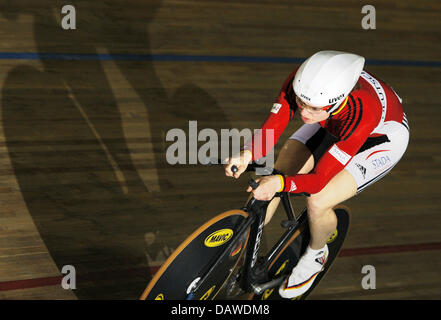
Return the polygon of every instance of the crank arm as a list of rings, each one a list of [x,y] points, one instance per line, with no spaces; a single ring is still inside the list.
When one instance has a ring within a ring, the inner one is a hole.
[[[283,281],[287,278],[283,276],[278,278],[277,278],[265,283],[259,284],[251,284],[253,291],[256,295],[261,295],[266,290],[274,288],[278,286],[283,283]]]

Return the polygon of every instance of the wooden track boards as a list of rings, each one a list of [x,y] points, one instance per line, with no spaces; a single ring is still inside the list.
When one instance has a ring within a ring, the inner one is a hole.
[[[0,156],[0,298],[94,299],[105,298],[137,299],[151,276],[175,247],[198,226],[220,212],[239,207],[245,202],[247,178],[235,182],[224,177],[220,168],[197,165],[169,166],[165,160],[165,133],[171,128],[181,128],[188,133],[188,120],[198,120],[198,128],[258,128],[266,117],[284,79],[297,63],[232,62],[227,59],[221,62],[181,61],[74,60],[1,58],[0,63],[1,111]],[[78,13],[77,30],[63,31],[60,26],[62,1],[17,1],[0,1],[0,52],[119,54],[156,54],[263,57],[306,57],[320,49],[336,49],[356,52],[368,58],[367,68],[392,85],[403,98],[411,130],[410,144],[404,157],[389,175],[347,203],[353,213],[351,230],[343,249],[377,248],[377,251],[361,250],[338,259],[310,299],[441,299],[440,254],[441,201],[439,196],[441,131],[437,122],[440,117],[441,5],[439,1],[369,2],[377,8],[377,30],[361,29],[361,4],[351,1],[259,1],[252,4],[235,1],[143,1],[139,0],[75,1]],[[75,291],[65,290],[59,285],[62,267],[68,264],[76,266],[78,287]],[[377,267],[377,290],[363,290],[361,268],[368,264]],[[279,222],[283,217],[278,215],[267,229],[266,240],[269,245],[279,231]],[[437,65],[394,65],[393,61],[435,61]],[[281,136],[283,142],[301,123],[297,118]],[[302,208],[304,203],[300,200],[295,207]]]

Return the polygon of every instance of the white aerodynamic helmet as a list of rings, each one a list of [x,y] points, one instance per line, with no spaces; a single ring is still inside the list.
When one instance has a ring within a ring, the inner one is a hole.
[[[306,104],[316,107],[332,106],[326,111],[331,112],[336,110],[340,104],[349,94],[357,82],[363,69],[365,59],[361,56],[355,54],[337,51],[321,51],[316,53],[303,62],[296,74],[293,81],[293,88],[296,95]]]

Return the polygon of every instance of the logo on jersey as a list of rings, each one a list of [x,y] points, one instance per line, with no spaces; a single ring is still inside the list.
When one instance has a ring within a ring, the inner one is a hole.
[[[204,243],[206,247],[216,247],[224,244],[230,240],[233,235],[233,230],[229,229],[223,229],[216,231],[211,234],[205,239]]]
[[[389,156],[386,155],[386,156],[379,157],[372,160],[371,162],[374,168],[377,172],[381,170],[381,171],[389,167],[392,163],[392,162]]]
[[[289,192],[295,191],[297,188],[296,184],[292,181],[291,182],[291,186]]]
[[[276,103],[274,103],[272,108],[271,111],[272,113],[277,114],[281,108],[282,106],[282,104]]]
[[[374,132],[383,125],[386,115],[387,107],[387,103],[386,94],[383,88],[377,79],[376,79],[366,72],[362,70],[361,75],[361,77],[367,81],[370,84],[377,94],[378,98],[380,101],[382,108],[382,113],[380,121],[378,125],[372,132]]]
[[[357,163],[355,163],[355,164],[360,171],[361,171],[363,178],[364,180],[365,178],[366,172],[366,168],[363,166]]]
[[[352,157],[338,147],[335,143],[332,148],[329,151],[330,154],[341,163],[344,165],[346,165],[349,160]]]

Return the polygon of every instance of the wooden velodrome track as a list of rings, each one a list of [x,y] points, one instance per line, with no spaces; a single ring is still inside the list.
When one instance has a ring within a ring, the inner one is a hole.
[[[61,8],[67,1],[47,0],[0,1],[0,209],[0,299],[137,299],[158,267],[188,234],[217,213],[242,206],[246,198],[247,177],[234,181],[225,177],[221,168],[198,165],[171,166],[165,160],[167,130],[181,128],[188,133],[188,121],[197,120],[199,129],[259,128],[268,113],[285,77],[306,57],[319,50],[330,49],[354,52],[367,58],[366,68],[391,84],[402,97],[411,128],[411,141],[405,156],[389,175],[347,203],[352,210],[352,226],[341,255],[310,299],[441,299],[441,241],[440,226],[441,131],[438,123],[441,116],[441,3],[437,1],[369,1],[376,9],[376,30],[363,30],[361,24],[363,2],[346,0],[334,1],[281,0],[277,1],[136,0],[72,1],[77,11],[77,30],[61,29]],[[66,290],[61,287],[62,267],[70,264],[76,268],[77,290]],[[376,290],[364,290],[361,285],[363,265],[373,265],[376,270]],[[269,246],[279,231],[280,213],[266,229],[265,246]],[[275,151],[301,123],[297,118],[285,131]],[[304,205],[304,200],[295,203],[298,209]]]

